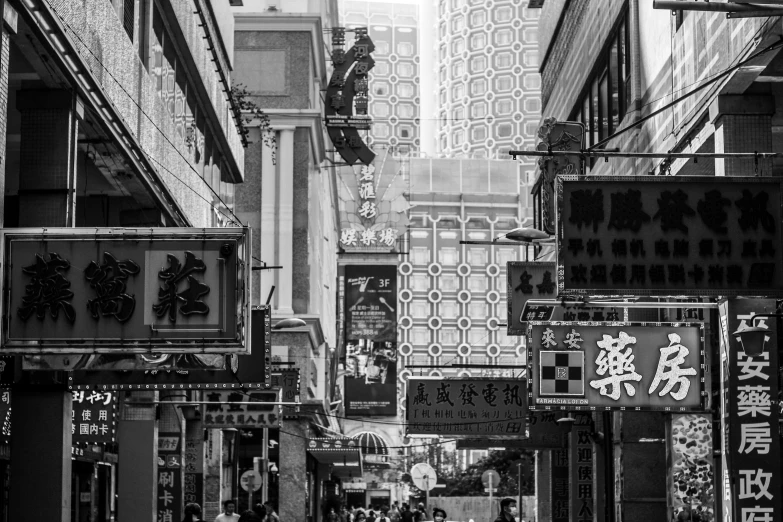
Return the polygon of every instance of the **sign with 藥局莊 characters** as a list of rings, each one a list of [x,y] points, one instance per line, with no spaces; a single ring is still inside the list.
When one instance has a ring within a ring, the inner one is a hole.
[[[2,327],[3,353],[63,353],[76,354],[99,353],[248,353],[250,345],[250,257],[248,228],[196,229],[159,228],[141,229],[101,229],[56,228],[52,229],[2,229],[2,315],[6,318]]]
[[[705,328],[703,323],[588,323],[558,322],[544,323],[530,322],[528,332],[528,379],[530,391],[530,406],[540,409],[608,409],[682,411],[704,411],[707,403],[704,356]]]
[[[781,253],[781,180],[773,177],[615,176],[592,176],[588,179],[571,176],[557,177],[557,275],[559,295],[624,295],[783,296],[783,257]]]

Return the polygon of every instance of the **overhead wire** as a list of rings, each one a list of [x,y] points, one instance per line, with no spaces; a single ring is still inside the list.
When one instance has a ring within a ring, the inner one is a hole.
[[[233,224],[241,226],[241,221],[215,190],[195,169],[177,147],[147,113],[121,83],[117,79],[103,62],[84,41],[81,37],[70,25],[52,6],[49,0],[44,0],[49,6],[50,10],[73,35],[90,54],[133,104],[137,107],[139,111],[149,122],[153,127],[184,161],[186,165],[190,168],[213,194],[224,206],[231,213],[230,217],[217,207],[212,206],[211,202],[202,196],[186,182],[179,178],[166,168],[148,152],[139,145],[139,148],[149,159],[153,161],[185,186],[215,209],[229,217]]]

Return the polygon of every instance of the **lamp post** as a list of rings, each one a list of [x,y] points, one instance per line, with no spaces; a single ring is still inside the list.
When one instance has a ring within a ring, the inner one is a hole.
[[[752,317],[752,326],[743,329],[739,329],[731,334],[738,337],[745,353],[749,358],[761,356],[764,352],[769,328],[762,328],[757,326],[756,319],[777,318],[783,317],[783,314],[757,314]]]

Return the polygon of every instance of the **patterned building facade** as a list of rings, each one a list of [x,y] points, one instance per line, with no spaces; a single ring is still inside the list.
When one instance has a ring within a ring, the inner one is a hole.
[[[367,26],[375,47],[373,55],[375,65],[370,74],[369,114],[373,121],[372,129],[368,134],[367,144],[374,146],[400,147],[400,150],[416,150],[420,147],[419,118],[419,6],[415,0],[395,0],[389,1],[367,0],[340,0],[340,19],[342,25],[348,27]]]

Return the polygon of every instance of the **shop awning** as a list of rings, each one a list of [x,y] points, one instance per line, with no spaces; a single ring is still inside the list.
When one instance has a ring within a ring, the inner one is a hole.
[[[337,438],[319,437],[308,439],[308,452],[319,462],[323,464],[330,464],[332,467],[332,474],[338,477],[344,477],[361,476],[362,472],[362,457],[361,450],[354,439],[346,438]]]

